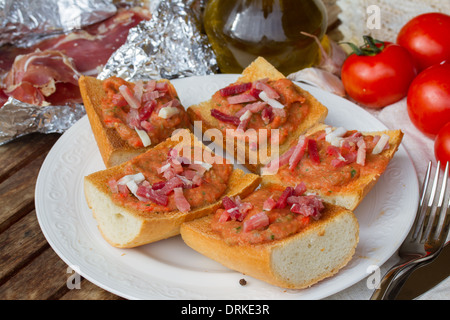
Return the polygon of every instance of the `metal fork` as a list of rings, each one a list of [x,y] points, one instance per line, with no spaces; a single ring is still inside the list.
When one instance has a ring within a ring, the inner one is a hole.
[[[414,223],[408,235],[400,247],[399,252],[400,262],[389,270],[385,275],[380,283],[379,288],[374,291],[371,300],[390,300],[395,299],[401,288],[408,278],[417,267],[430,263],[441,251],[446,242],[449,231],[450,221],[450,199],[446,199],[446,205],[444,205],[445,198],[449,198],[447,194],[447,185],[449,174],[449,162],[447,162],[439,193],[438,188],[440,172],[440,163],[438,161],[431,192],[428,192],[432,165],[431,160],[428,165],[422,188],[422,193]]]

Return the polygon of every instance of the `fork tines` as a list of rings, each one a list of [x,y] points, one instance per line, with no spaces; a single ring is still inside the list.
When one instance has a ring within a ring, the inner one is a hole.
[[[447,191],[448,180],[449,176],[449,162],[447,162],[443,176],[441,178],[441,163],[438,162],[434,176],[434,180],[430,190],[429,183],[432,165],[430,160],[428,165],[426,174],[422,189],[422,194],[419,205],[420,212],[417,218],[420,219],[418,225],[420,227],[415,230],[413,237],[415,240],[421,233],[421,240],[424,242],[437,240],[444,236],[446,237],[448,233],[448,220],[450,217],[450,197]],[[440,226],[442,226],[442,230],[438,230]],[[424,203],[426,198],[428,203]]]

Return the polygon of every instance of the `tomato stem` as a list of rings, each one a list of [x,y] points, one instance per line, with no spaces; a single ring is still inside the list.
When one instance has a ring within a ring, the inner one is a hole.
[[[342,44],[346,44],[350,46],[354,54],[358,55],[359,56],[374,56],[382,52],[386,44],[382,41],[374,39],[370,36],[366,35],[364,36],[363,37],[364,41],[364,45],[363,45],[359,47],[356,45],[352,43],[348,42],[342,42]]]

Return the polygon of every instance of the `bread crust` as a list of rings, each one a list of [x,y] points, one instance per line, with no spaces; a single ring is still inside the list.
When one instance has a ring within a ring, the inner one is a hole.
[[[215,232],[210,228],[212,215],[182,224],[181,229],[181,237],[189,247],[233,270],[282,288],[297,289],[303,289],[335,274],[349,262],[354,254],[359,238],[359,228],[357,220],[352,212],[343,208],[329,204],[325,204],[326,209],[318,221],[314,221],[298,233],[284,239],[262,244],[229,245]]]
[[[89,76],[81,76],[79,80],[79,85],[81,94],[87,115],[104,164],[107,168],[118,165],[133,158],[138,155],[154,147],[154,145],[140,148],[132,148],[127,142],[122,139],[115,129],[107,128],[102,121],[102,114],[101,107],[102,101],[106,96],[103,86],[103,81]],[[172,92],[177,92],[169,80],[163,79],[160,82],[167,82]]]
[[[187,213],[177,211],[144,213],[136,209],[127,207],[117,204],[112,201],[107,183],[110,179],[118,174],[122,173],[126,163],[93,173],[84,178],[84,191],[88,206],[92,209],[94,217],[98,223],[98,227],[105,240],[113,246],[123,248],[131,248],[171,237],[179,234],[180,225],[184,222],[202,217],[215,211],[221,204],[221,199],[207,206],[196,208]],[[246,196],[254,190],[260,183],[260,176],[253,174],[247,174],[239,169],[234,169],[228,182],[228,188],[223,196]],[[162,149],[169,146],[184,145],[185,141],[179,142],[177,135],[189,136],[194,145],[206,148],[201,142],[197,140],[190,131],[182,129],[172,137],[154,147],[154,149]]]
[[[328,113],[328,109],[324,106],[314,97],[308,92],[297,86],[298,90],[306,99],[305,104],[310,105],[310,110],[306,119],[298,125],[297,129],[289,135],[287,140],[282,144],[279,145],[278,153],[282,154],[288,149],[289,145],[316,123],[322,123],[325,119]],[[268,78],[275,81],[286,77],[281,73],[264,58],[259,57],[247,67],[237,81],[240,82],[252,82],[261,79]],[[249,170],[254,173],[259,173],[260,169],[263,165],[264,159],[260,159],[257,151],[251,151],[247,142],[245,146],[245,151],[239,152],[237,144],[227,145],[225,135],[223,141],[214,141],[219,145]],[[202,130],[203,134],[206,130],[219,128],[220,121],[211,116],[211,110],[213,106],[211,99],[192,106],[188,107],[187,112],[192,124],[196,126],[196,121],[201,123],[201,127],[197,128]],[[267,149],[268,155],[274,156],[276,152],[271,150],[269,143]],[[240,159],[239,155],[245,154],[245,158]],[[256,163],[252,163],[251,159],[257,159]]]
[[[352,184],[349,190],[343,190],[330,194],[326,189],[309,189],[308,191],[319,195],[324,201],[344,207],[350,210],[355,210],[365,197],[378,181],[384,171],[379,171],[369,175],[361,176],[354,182]],[[391,161],[400,146],[404,133],[400,130],[386,130],[384,131],[360,132],[364,135],[376,135],[387,134],[391,138],[389,139],[390,149],[383,151],[382,155],[387,157]],[[268,175],[270,174],[263,174],[261,185],[276,184],[292,187],[296,185],[283,182],[278,174]],[[323,124],[319,124],[307,131],[306,136],[311,135],[318,131],[323,130],[327,125]]]

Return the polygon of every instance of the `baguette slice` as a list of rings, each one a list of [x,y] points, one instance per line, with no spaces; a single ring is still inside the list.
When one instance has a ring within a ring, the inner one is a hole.
[[[103,88],[103,81],[89,76],[81,76],[79,80],[79,85],[82,98],[91,127],[104,163],[107,168],[118,165],[133,158],[138,155],[153,147],[153,144],[147,147],[135,148],[131,146],[125,141],[120,136],[115,129],[106,127],[102,120],[101,103],[106,94]],[[166,82],[169,86],[169,90],[176,95],[176,91],[170,81],[162,78],[159,82]],[[190,127],[190,123],[186,125]]]
[[[356,179],[347,184],[342,186],[339,190],[331,192],[326,187],[318,188],[307,187],[308,191],[317,194],[325,201],[351,210],[355,210],[361,202],[378,181],[380,177],[386,169],[387,166],[377,168],[377,169],[369,174],[361,175]],[[387,131],[361,132],[364,135],[372,135],[372,136],[385,134],[389,136],[389,149],[383,151],[380,155],[387,158],[389,163],[391,161],[400,146],[404,133],[400,130],[385,130]],[[294,173],[287,179],[282,179],[280,173],[272,174],[264,172],[262,176],[262,185],[271,184],[278,184],[286,186],[294,186],[302,181],[300,178],[296,177]],[[311,135],[318,131],[323,130],[328,126],[324,124],[319,124],[307,131],[306,136]],[[326,175],[326,171],[320,171],[320,175]],[[310,170],[314,170],[313,166]]]
[[[248,195],[260,184],[260,177],[253,174],[247,174],[238,169],[233,170],[228,182],[228,186],[222,197],[215,202],[205,206],[194,208],[186,213],[178,211],[164,212],[142,212],[134,208],[127,207],[113,202],[108,185],[108,181],[119,173],[125,176],[124,170],[126,163],[93,173],[85,177],[84,184],[85,195],[88,206],[92,209],[94,217],[98,223],[98,227],[104,239],[114,247],[125,248],[132,248],[174,236],[179,234],[180,226],[183,222],[202,217],[215,211],[221,204],[221,198],[225,196]],[[154,150],[163,149],[167,147],[182,146],[189,142],[185,141],[179,142],[175,133],[174,138],[170,138],[154,147]],[[200,142],[187,130],[180,130],[177,134],[189,136],[194,146],[206,147]]]
[[[279,287],[293,289],[303,289],[335,274],[349,262],[354,254],[359,238],[359,226],[357,220],[352,212],[344,208],[325,203],[325,208],[320,219],[311,223],[307,227],[296,234],[284,239],[266,243],[249,245],[238,244],[234,245],[227,244],[218,233],[214,232],[211,228],[212,215],[182,224],[181,229],[181,237],[189,247],[231,269]]]
[[[323,122],[328,114],[328,109],[317,100],[308,92],[298,87],[299,92],[306,98],[305,104],[310,106],[310,111],[307,117],[298,126],[295,131],[290,133],[288,138],[283,144],[279,145],[279,153],[284,153],[287,149],[289,145],[308,129],[317,123]],[[243,147],[238,143],[227,143],[225,135],[223,135],[223,141],[214,141],[242,164],[249,170],[254,173],[259,173],[259,170],[264,163],[266,159],[260,157],[258,150],[252,150],[249,146],[248,141]],[[271,80],[278,80],[286,77],[281,73],[264,58],[259,57],[246,68],[237,82],[241,83],[254,81],[267,78]],[[216,129],[220,127],[220,121],[210,115],[213,107],[211,99],[198,104],[188,107],[187,112],[194,126],[201,124],[200,128],[207,138],[208,134],[204,132],[210,129]],[[267,144],[267,155],[274,156],[276,152],[275,149],[272,154],[270,143]]]

